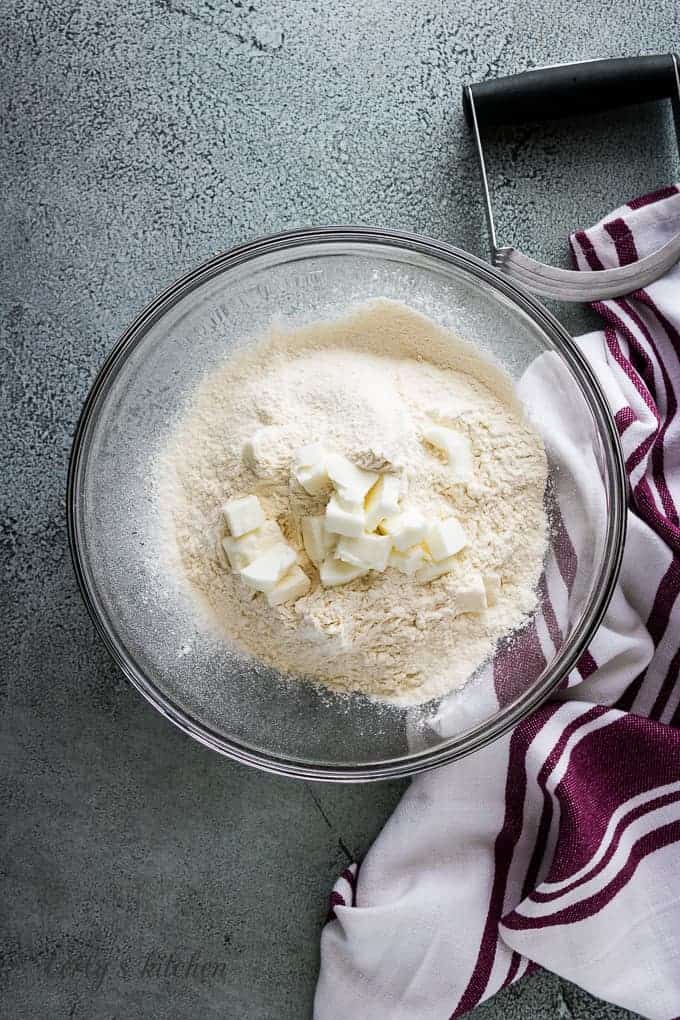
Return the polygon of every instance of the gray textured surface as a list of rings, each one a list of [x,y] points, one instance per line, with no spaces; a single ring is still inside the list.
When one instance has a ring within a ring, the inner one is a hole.
[[[418,230],[485,252],[474,157],[459,114],[460,83],[555,60],[667,50],[677,42],[680,16],[673,0],[575,4],[570,0],[423,2],[141,0],[139,4],[19,0],[4,4],[0,58],[3,150],[1,324],[2,394],[0,539],[6,583],[2,593],[2,928],[0,993],[7,1018],[245,1018],[249,1020],[299,1020],[309,1015],[325,896],[348,852],[361,855],[399,797],[399,784],[357,788],[315,788],[253,774],[207,753],[165,723],[128,688],[104,654],[81,604],[68,560],[63,508],[67,455],[78,410],[105,352],[138,308],[174,277],[215,251],[254,235],[311,222],[373,222]],[[565,230],[670,177],[671,151],[666,111],[647,110],[504,136],[491,150],[501,232],[534,252],[563,262]],[[625,1015],[542,973],[478,1009],[480,1018],[621,1018]],[[188,976],[160,969],[153,953],[173,953],[209,966]],[[574,308],[564,318],[576,330],[589,320]]]

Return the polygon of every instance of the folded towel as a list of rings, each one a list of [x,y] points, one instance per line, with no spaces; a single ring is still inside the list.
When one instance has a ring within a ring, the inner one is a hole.
[[[320,976],[315,1001],[315,1020],[443,1020],[459,1016],[539,965],[555,972],[595,995],[657,1020],[680,1018],[680,415],[680,264],[660,280],[623,298],[594,304],[605,327],[578,340],[614,411],[630,482],[628,533],[619,584],[604,622],[560,695],[490,746],[454,764],[416,778],[360,867],[353,865],[339,878],[331,898],[332,911],[322,936]],[[577,267],[585,272],[626,264],[650,253],[680,230],[680,187],[673,186],[631,202],[571,240]],[[553,620],[536,621],[533,637],[537,655],[549,655]],[[569,591],[569,564],[565,564],[559,582]]]

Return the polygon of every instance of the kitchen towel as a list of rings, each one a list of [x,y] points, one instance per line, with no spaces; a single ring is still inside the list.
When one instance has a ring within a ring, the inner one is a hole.
[[[627,542],[619,583],[604,622],[562,693],[490,746],[454,764],[417,777],[362,863],[346,869],[332,892],[330,918],[323,931],[314,1020],[446,1020],[463,1014],[539,965],[555,972],[595,995],[656,1020],[680,1019],[680,411],[680,264],[661,279],[625,297],[594,304],[604,328],[578,340],[611,405],[621,439],[630,486]],[[589,230],[578,231],[570,238],[576,264],[584,272],[624,265],[648,254],[680,230],[680,187],[675,185],[627,204]],[[538,621],[527,631],[534,655],[549,656],[559,619]],[[568,556],[561,558],[559,582],[567,593],[574,574]]]

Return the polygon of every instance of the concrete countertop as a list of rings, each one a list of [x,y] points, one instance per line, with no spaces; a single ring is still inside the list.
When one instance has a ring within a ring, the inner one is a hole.
[[[349,856],[362,855],[401,795],[400,783],[333,789],[269,778],[212,756],[170,726],[135,694],[110,662],[83,608],[69,563],[64,512],[65,473],[74,423],[99,364],[133,314],[170,281],[214,252],[256,235],[310,223],[375,223],[427,233],[484,256],[486,245],[475,158],[460,110],[460,86],[466,82],[556,61],[672,49],[678,40],[680,9],[672,0],[629,0],[599,5],[553,0],[459,1],[353,0],[142,0],[134,4],[88,0],[9,0],[4,9],[1,58],[3,143],[1,323],[2,390],[0,546],[7,583],[2,592],[2,885],[0,991],[7,1018],[120,1018],[296,1020],[309,1016],[326,895]],[[566,264],[565,233],[674,175],[669,113],[660,106],[498,134],[489,147],[500,233],[533,254]],[[475,1011],[474,1018],[622,1018],[627,1015],[546,974],[537,974]],[[578,308],[557,311],[574,331],[595,321]],[[205,969],[185,973],[193,953]],[[170,953],[186,966],[166,965]]]

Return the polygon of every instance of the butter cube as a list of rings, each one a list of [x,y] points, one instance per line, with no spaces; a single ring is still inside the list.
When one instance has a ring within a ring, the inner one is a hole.
[[[295,551],[287,544],[277,544],[265,552],[251,563],[240,571],[241,578],[247,585],[255,590],[268,593],[273,590],[282,577],[295,565],[296,559]]]
[[[441,426],[432,426],[424,431],[424,439],[429,443],[444,453],[452,472],[455,481],[467,482],[472,480],[474,471],[474,462],[471,444],[467,436],[448,428]]]
[[[458,613],[477,613],[481,612],[487,608],[487,600],[484,582],[481,574],[475,574],[463,583],[456,587],[454,598],[455,608]]]
[[[349,564],[341,560],[329,556],[321,565],[320,570],[320,576],[321,584],[325,587],[330,587],[348,583],[368,573],[368,569]]]
[[[293,472],[300,485],[311,495],[320,495],[330,490],[330,483],[327,470],[327,460],[330,454],[321,443],[315,443],[306,446],[297,451]]]
[[[392,538],[392,543],[397,550],[403,552],[425,539],[429,528],[427,521],[420,511],[411,509],[403,512],[382,522],[380,529]]]
[[[267,594],[267,601],[272,606],[295,601],[307,593],[311,586],[310,580],[301,568],[295,564]]]
[[[321,515],[304,517],[301,524],[304,548],[311,561],[317,568],[332,550],[336,539],[327,530],[325,517]]]
[[[496,573],[489,573],[484,575],[483,579],[487,602],[489,607],[496,605],[500,599],[502,588],[502,584],[500,575]]]
[[[374,531],[382,520],[399,513],[400,479],[394,475],[382,475],[368,493],[365,500],[366,522],[366,530],[370,532]]]
[[[330,454],[327,460],[327,469],[328,475],[340,498],[345,503],[363,506],[366,495],[375,484],[379,477],[377,473],[358,468],[344,456],[337,454]]]
[[[327,504],[325,520],[327,530],[331,533],[351,537],[359,537],[364,533],[365,517],[363,506],[345,502],[337,495],[333,495]]]
[[[370,534],[365,534],[356,538],[341,538],[337,545],[336,557],[346,563],[356,566],[381,572],[385,570],[387,566],[392,542],[390,537]]]
[[[443,520],[437,521],[429,528],[426,539],[427,545],[434,561],[441,561],[457,553],[467,545],[467,537],[461,523],[452,516]]]
[[[268,549],[277,544],[286,542],[278,524],[274,521],[265,520],[262,526],[237,538],[225,537],[222,541],[222,548],[233,571],[240,571]]]
[[[423,583],[427,583],[446,574],[456,567],[458,562],[455,556],[437,562],[433,561],[425,563],[416,571],[415,576],[417,581]]]
[[[424,546],[420,544],[412,547],[404,552],[392,549],[389,556],[388,565],[398,570],[402,573],[408,576],[416,575],[416,571],[428,561],[428,555]]]
[[[222,514],[232,536],[236,538],[261,526],[265,521],[265,516],[258,498],[254,494],[238,499],[231,500],[222,506]]]

